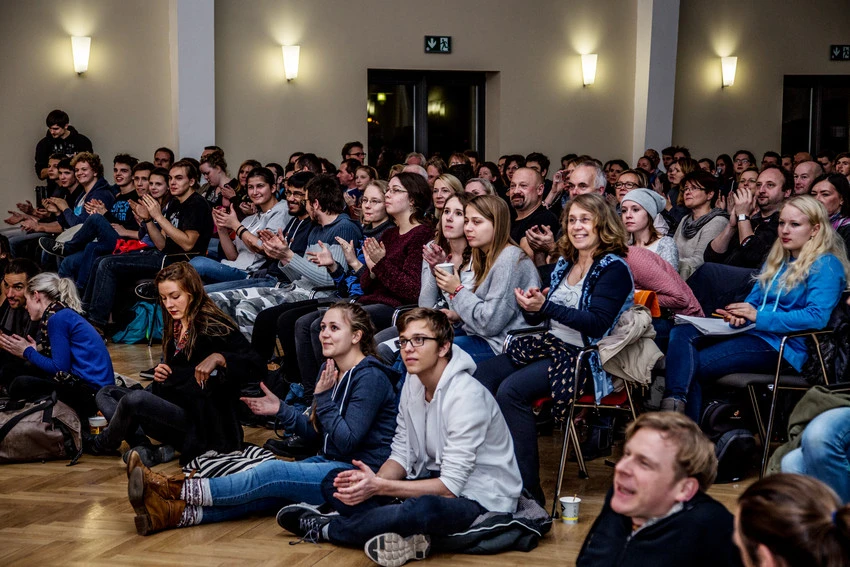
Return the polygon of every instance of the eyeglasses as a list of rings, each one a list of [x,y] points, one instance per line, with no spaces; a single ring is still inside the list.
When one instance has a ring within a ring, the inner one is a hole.
[[[639,187],[639,184],[634,182],[618,182],[614,184],[615,189],[625,188],[630,190]]]
[[[699,191],[705,191],[705,189],[701,187],[690,185],[686,185],[683,190],[683,194],[684,193]]]
[[[300,192],[287,191],[284,193],[285,197],[305,198],[306,197],[306,193]]]
[[[384,200],[372,199],[373,200],[365,199],[361,200],[361,205],[365,206],[366,204],[375,206],[380,205],[384,203]]]
[[[733,161],[737,164],[749,164],[750,162],[750,160],[745,158],[746,159],[736,159]]]
[[[395,341],[396,346],[401,349],[405,349],[409,343],[415,348],[418,348],[424,345],[426,340],[430,340],[437,341],[438,339],[434,337],[416,336],[409,339],[401,338]]]
[[[391,187],[387,189],[387,194],[396,194],[407,193],[408,191],[404,189],[402,189],[395,187]]]
[[[347,155],[349,156],[365,157],[366,153],[361,151],[362,152],[350,153]]]

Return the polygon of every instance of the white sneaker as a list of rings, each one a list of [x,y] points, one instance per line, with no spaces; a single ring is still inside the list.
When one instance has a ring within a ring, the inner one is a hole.
[[[419,534],[410,536],[406,538],[396,533],[384,533],[371,538],[364,546],[365,553],[374,562],[385,567],[398,567],[412,560],[421,560],[427,557],[431,549],[430,536]]]

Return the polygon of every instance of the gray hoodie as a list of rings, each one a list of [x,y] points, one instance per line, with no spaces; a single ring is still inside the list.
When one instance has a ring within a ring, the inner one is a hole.
[[[439,478],[455,496],[468,498],[477,502],[489,511],[514,513],[523,485],[514,452],[512,437],[495,399],[472,375],[476,367],[470,356],[460,348],[452,345],[452,357],[442,375],[430,404],[436,407],[440,422],[437,430],[440,437],[435,462],[440,472]],[[425,388],[416,374],[408,374],[401,393],[396,430],[392,445],[390,458],[406,469],[408,479],[428,478],[430,474],[425,445],[426,419]]]

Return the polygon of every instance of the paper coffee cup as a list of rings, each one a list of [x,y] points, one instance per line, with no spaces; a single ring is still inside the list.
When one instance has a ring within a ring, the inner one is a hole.
[[[578,524],[579,508],[582,498],[575,497],[560,497],[561,517],[562,522],[566,524]]]
[[[97,435],[101,433],[102,429],[107,426],[107,421],[105,417],[101,416],[96,416],[88,418],[90,429],[90,433],[93,435]]]
[[[453,274],[454,272],[454,264],[450,262],[446,262],[448,263],[441,263],[436,265],[435,267],[445,271],[449,273],[449,274]]]

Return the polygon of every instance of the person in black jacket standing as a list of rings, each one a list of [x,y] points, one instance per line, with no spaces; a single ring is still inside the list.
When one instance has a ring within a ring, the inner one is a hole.
[[[37,144],[35,154],[35,171],[40,180],[47,178],[48,160],[51,155],[60,154],[69,157],[81,152],[93,152],[91,141],[85,136],[79,133],[73,126],[69,126],[70,119],[67,113],[58,109],[50,112],[45,120],[48,128],[47,134]]]
[[[672,412],[656,412],[642,415],[629,426],[623,456],[616,466],[613,486],[606,497],[604,506],[585,540],[577,561],[577,566],[640,566],[653,565],[698,567],[709,566],[741,565],[739,555],[733,541],[733,516],[725,507],[705,493],[716,477],[717,465],[713,444],[706,438],[695,423],[683,415]]]

